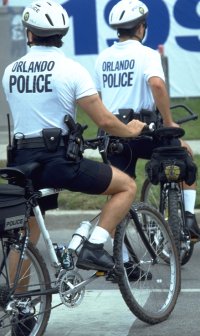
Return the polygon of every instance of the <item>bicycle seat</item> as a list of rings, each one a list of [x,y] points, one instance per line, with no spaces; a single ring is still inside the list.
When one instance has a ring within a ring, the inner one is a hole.
[[[37,162],[32,162],[34,163],[29,163],[18,166],[12,167],[1,168],[0,170],[0,174],[1,178],[8,180],[13,179],[24,179],[32,173],[32,171],[39,167],[41,165]]]
[[[185,133],[184,129],[177,127],[164,127],[160,128],[156,130],[155,131],[155,135],[160,138],[170,138],[170,139],[174,138],[178,138],[182,137]]]

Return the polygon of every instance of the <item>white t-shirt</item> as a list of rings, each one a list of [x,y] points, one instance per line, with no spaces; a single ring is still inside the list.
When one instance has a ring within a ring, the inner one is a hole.
[[[9,65],[5,70],[2,82],[14,121],[14,134],[18,133],[22,133],[28,137],[41,136],[41,129],[46,128],[57,127],[62,128],[64,135],[67,130],[63,120],[65,115],[69,114],[76,120],[76,100],[83,97],[92,95],[97,93],[95,86],[87,70],[78,63],[66,57],[61,49],[54,47],[34,46],[30,48],[30,52],[18,60]]]
[[[132,108],[135,113],[139,113],[143,108],[152,112],[155,108],[154,100],[148,83],[148,79],[155,76],[165,80],[160,55],[157,51],[143,45],[139,42],[135,40],[128,40],[124,42],[116,42],[110,47],[104,50],[97,58],[95,69],[95,77],[96,87],[99,92],[101,92],[103,102],[105,105],[112,113],[117,114],[119,109],[127,108]]]

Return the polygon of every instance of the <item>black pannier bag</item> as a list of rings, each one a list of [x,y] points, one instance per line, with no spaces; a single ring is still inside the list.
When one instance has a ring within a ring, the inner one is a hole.
[[[0,187],[0,236],[3,236],[4,233],[14,229],[22,228],[24,225],[26,218],[27,209],[26,205],[25,192],[24,188],[17,186],[9,184],[1,184]]]
[[[176,146],[172,147],[159,147],[154,150],[150,160],[146,164],[145,169],[148,177],[152,184],[156,185],[160,182],[164,183],[171,182],[176,182],[185,181],[187,185],[191,185],[195,182],[197,175],[197,165],[193,162],[192,158],[185,148]]]

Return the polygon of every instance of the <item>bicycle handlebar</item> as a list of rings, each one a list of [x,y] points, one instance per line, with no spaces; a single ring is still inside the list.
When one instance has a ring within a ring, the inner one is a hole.
[[[171,110],[179,108],[181,108],[188,112],[190,115],[190,116],[182,118],[183,119],[176,120],[176,123],[180,125],[189,121],[196,120],[198,119],[198,115],[193,112],[190,108],[183,104],[177,104],[170,107]]]
[[[100,135],[95,138],[89,139],[83,139],[83,152],[87,149],[94,149],[94,150],[98,148],[101,156],[106,158],[108,149],[117,153],[121,151],[123,146],[123,142],[130,140],[135,138],[126,138],[109,135],[104,132],[103,135]],[[68,127],[70,131],[76,135],[82,135],[87,126],[85,124],[84,126],[74,122],[70,115],[65,116],[64,122]],[[171,110],[178,108],[181,108],[185,110],[189,113],[189,116],[183,118],[176,121],[177,124],[185,123],[189,121],[198,119],[198,115],[193,113],[191,109],[186,106],[182,104],[177,104],[170,107]],[[156,130],[156,126],[154,122],[144,127],[141,133],[137,138],[148,136],[153,136]]]
[[[134,138],[125,138],[109,135],[105,133],[104,134],[104,135],[97,136],[96,138],[89,139],[85,139],[84,142],[84,150],[87,149],[97,149],[98,147],[99,153],[100,153],[104,163],[108,163],[107,154],[109,149],[110,154],[111,153],[118,153],[122,152],[123,148],[123,143],[124,143]],[[138,137],[137,135],[137,138],[142,137],[151,136],[155,129],[155,124],[153,123],[148,124],[150,125],[145,125],[142,131]]]

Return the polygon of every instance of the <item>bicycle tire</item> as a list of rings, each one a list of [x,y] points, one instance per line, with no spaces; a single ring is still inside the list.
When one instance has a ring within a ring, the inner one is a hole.
[[[179,208],[178,204],[179,202],[178,198],[177,191],[172,189],[169,189],[168,192],[168,207],[169,213],[168,222],[172,232],[179,256],[181,255],[181,223],[180,218],[178,212],[179,212]]]
[[[148,204],[140,203],[133,207],[123,222],[119,224],[116,230],[114,242],[114,256],[116,263],[116,271],[118,275],[118,285],[123,298],[130,310],[135,316],[144,322],[151,324],[159,323],[167,319],[173,310],[175,306],[180,290],[180,284],[181,280],[180,271],[180,265],[177,250],[175,246],[172,234],[168,226],[159,212]],[[136,255],[139,262],[136,266],[142,267],[143,272],[143,282],[141,278],[135,281],[131,281],[123,264],[122,249],[125,242],[131,261],[131,255]],[[169,264],[165,263],[160,256],[163,248],[168,249],[169,257]],[[152,230],[154,230],[154,236],[159,234],[162,238],[159,245],[152,244]],[[148,244],[156,256],[156,260],[153,260],[141,235],[144,235],[148,242]],[[140,229],[141,233],[138,231],[135,218],[133,218],[136,213],[139,220]],[[148,281],[146,276],[150,272],[153,278]],[[128,239],[129,244],[127,247],[127,242]]]
[[[159,210],[160,191],[160,185],[153,185],[147,177],[143,183],[141,190],[140,199],[141,202],[147,203]]]
[[[0,320],[6,333],[13,336],[18,336],[19,333],[23,334],[25,327],[26,335],[33,336],[42,336],[44,333],[50,316],[52,295],[50,294],[41,295],[39,291],[50,289],[50,276],[43,258],[36,247],[31,243],[29,241],[25,254],[25,261],[27,261],[27,268],[24,267],[20,275],[20,280],[15,292],[13,295],[13,299],[9,297],[10,290],[7,288],[6,283],[8,274],[7,274],[5,263],[0,275],[1,284],[0,291]],[[18,245],[18,242],[12,239],[2,238],[5,247],[10,245],[13,251],[14,247]],[[31,307],[31,313],[28,319],[22,308],[23,302],[27,302],[29,307]],[[14,300],[15,304],[14,305],[13,315],[6,311],[6,307]],[[31,315],[32,322],[34,319],[34,326],[30,328],[30,323],[27,322]],[[6,294],[2,299],[2,287]],[[38,291],[38,295],[33,295],[33,291]],[[26,286],[21,284],[24,280],[26,282]],[[28,288],[26,278],[29,277]],[[4,307],[1,306],[4,299]],[[7,256],[6,264],[8,264],[8,258]],[[19,297],[19,291],[21,297]]]
[[[181,211],[179,211],[180,208],[179,203],[179,199],[177,193],[177,191],[169,188],[168,193],[168,197],[169,217],[169,224],[171,228],[175,241],[175,243],[179,252],[181,263],[181,265],[185,265],[191,259],[193,252],[194,248],[194,244],[190,241],[189,248],[184,248],[185,242],[181,240],[183,239],[181,237],[181,232],[183,232],[183,228],[181,226],[182,221],[183,223],[182,215]]]
[[[159,210],[160,204],[159,206],[160,194],[160,184],[156,185],[154,185],[150,182],[148,178],[144,181],[144,182],[142,186],[140,200],[142,202],[148,203],[154,207],[158,210]],[[193,254],[194,249],[194,245],[191,241],[184,237],[184,240],[181,241],[180,254],[181,264],[182,266],[189,262]],[[169,212],[167,208],[165,212],[165,207],[168,207],[168,200],[164,200],[165,204],[162,204],[162,213],[165,218],[166,221],[168,221]],[[164,255],[163,254],[163,258],[167,263],[168,261],[168,256]],[[182,211],[180,210],[178,215],[182,216]]]

